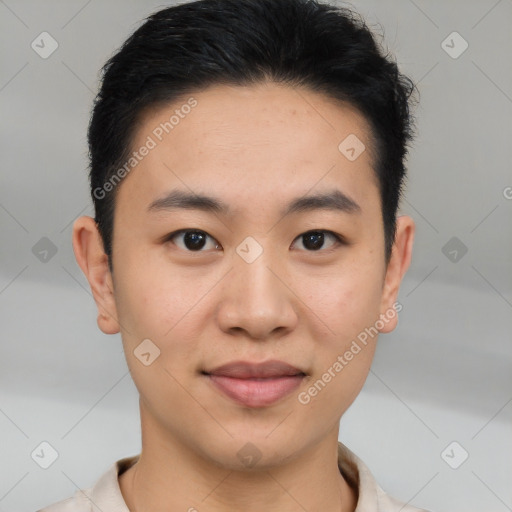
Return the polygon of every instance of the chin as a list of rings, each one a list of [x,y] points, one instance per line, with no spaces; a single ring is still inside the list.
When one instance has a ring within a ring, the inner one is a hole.
[[[227,429],[233,437],[228,439],[226,437],[209,442],[202,447],[206,455],[216,466],[233,471],[265,470],[280,466],[294,459],[303,447],[297,438],[292,439],[288,433],[284,432],[279,435],[278,431],[279,422],[275,422],[270,430],[266,427],[259,430],[253,427],[251,433],[242,429],[238,432],[233,432],[233,429]]]

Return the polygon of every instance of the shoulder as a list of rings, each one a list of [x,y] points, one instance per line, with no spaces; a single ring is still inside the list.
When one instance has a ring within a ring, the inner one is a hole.
[[[76,491],[73,496],[47,506],[37,511],[38,512],[91,512],[91,506],[90,501],[86,498],[87,491]]]
[[[358,492],[358,499],[355,512],[429,512],[429,511],[411,506],[390,496],[382,489],[365,463],[342,443],[338,441],[338,465],[341,472],[349,484],[353,486]]]
[[[422,509],[409,505],[390,496],[377,484],[377,497],[379,506],[378,511],[395,512],[429,512],[428,510]]]
[[[118,476],[136,462],[139,456],[126,457],[115,462],[109,468],[96,482],[93,486],[87,489],[79,489],[69,498],[54,503],[36,511],[39,512],[129,512],[121,492],[119,485]]]

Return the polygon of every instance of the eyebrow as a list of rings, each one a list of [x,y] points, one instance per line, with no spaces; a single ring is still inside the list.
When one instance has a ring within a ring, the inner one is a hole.
[[[359,204],[338,189],[335,189],[330,191],[301,197],[295,199],[288,203],[280,213],[281,217],[300,212],[306,212],[316,210],[332,210],[349,214],[359,214],[363,211]],[[176,189],[171,191],[163,197],[155,200],[148,207],[148,212],[167,210],[184,209],[199,210],[211,213],[216,213],[225,215],[229,215],[231,211],[230,207],[220,199],[210,196],[200,194],[196,194],[181,190]]]

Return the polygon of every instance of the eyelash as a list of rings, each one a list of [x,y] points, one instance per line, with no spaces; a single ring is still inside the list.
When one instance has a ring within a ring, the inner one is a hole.
[[[333,237],[335,241],[335,245],[327,249],[320,248],[319,250],[306,250],[306,252],[314,253],[318,253],[322,252],[326,253],[340,246],[344,245],[348,245],[348,243],[343,236],[329,230],[313,229],[315,230],[309,230],[303,233],[297,237],[294,241],[306,235],[314,233],[322,233],[327,234]],[[201,230],[189,228],[190,229],[182,229],[171,233],[164,237],[163,242],[171,242],[176,236],[190,232],[203,234],[215,241],[219,245],[217,241],[211,236],[207,233]],[[193,251],[187,249],[183,249],[187,252],[192,253],[196,253],[207,252],[203,250]]]

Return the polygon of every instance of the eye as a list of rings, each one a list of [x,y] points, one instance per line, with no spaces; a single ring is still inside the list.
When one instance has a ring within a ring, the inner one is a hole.
[[[309,252],[318,251],[321,249],[325,249],[324,245],[326,238],[326,234],[333,242],[327,249],[332,248],[337,245],[344,245],[345,243],[344,239],[339,235],[330,231],[326,230],[315,230],[313,231],[309,231],[299,236],[296,240],[302,240],[304,246]]]
[[[209,239],[213,241],[210,248],[216,249],[221,247],[218,242],[202,230],[183,229],[170,234],[165,239],[166,242],[170,241],[182,249],[193,252],[205,252],[201,250],[207,245],[207,240]],[[179,240],[179,243],[175,243],[173,239]]]
[[[207,249],[222,249],[220,244],[212,237],[203,231],[195,229],[184,229],[172,233],[165,237],[164,242],[170,242],[184,250],[190,252],[203,252]],[[302,240],[303,246],[308,252],[317,252],[322,249],[327,250],[336,246],[345,244],[343,237],[333,232],[326,230],[314,230],[301,234],[295,241]],[[331,243],[326,249],[325,245],[326,240],[330,239]],[[208,248],[208,238],[210,241],[210,247]]]

